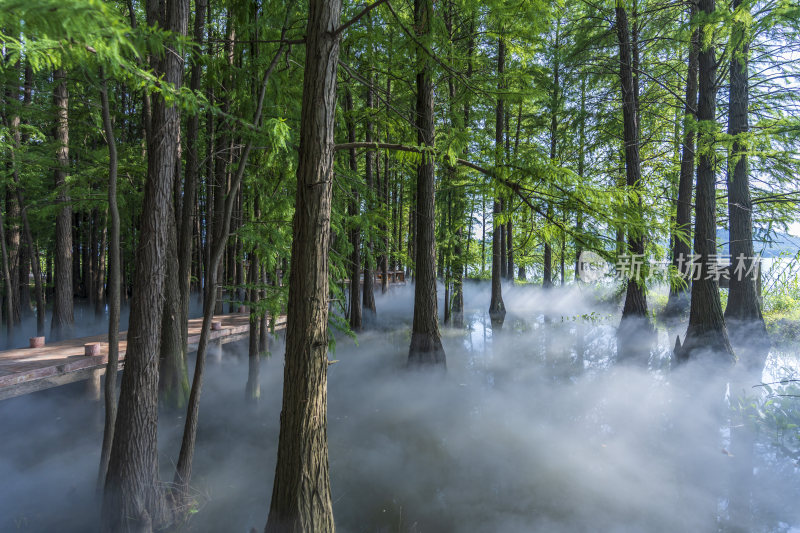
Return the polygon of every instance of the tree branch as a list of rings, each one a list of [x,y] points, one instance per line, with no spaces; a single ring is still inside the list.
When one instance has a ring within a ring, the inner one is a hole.
[[[388,0],[377,0],[377,1],[367,6],[358,14],[345,23],[341,25],[333,32],[332,36],[335,37],[341,34],[345,30],[366,15],[372,10],[382,4]]]

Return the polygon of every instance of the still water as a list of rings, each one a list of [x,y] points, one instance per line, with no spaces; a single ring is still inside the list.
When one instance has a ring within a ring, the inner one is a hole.
[[[467,291],[464,329],[442,328],[448,371],[445,376],[406,371],[413,288],[400,286],[378,299],[379,321],[355,341],[339,334],[329,371],[329,458],[337,529],[348,532],[659,532],[739,530],[772,532],[800,530],[800,480],[797,463],[798,433],[792,422],[800,417],[800,399],[776,396],[792,384],[776,385],[772,396],[757,383],[793,376],[799,367],[796,346],[771,352],[763,376],[744,386],[753,409],[741,417],[730,406],[740,397],[723,369],[698,365],[672,368],[669,341],[686,326],[660,327],[656,342],[642,353],[637,364],[615,365],[617,307],[598,302],[594,294],[572,290],[545,294],[522,287],[506,288],[505,299],[509,313],[501,329],[492,326],[487,316],[488,285],[470,285]],[[98,519],[95,481],[102,431],[102,406],[88,401],[81,383],[0,402],[0,531],[94,532]],[[255,407],[244,400],[248,368],[245,344],[227,345],[211,353],[202,402],[193,484],[197,508],[181,531],[218,532],[261,531],[266,521],[277,448],[284,346],[278,337],[271,344],[272,356],[261,360],[261,399]],[[161,413],[159,443],[162,479],[171,479],[183,425],[182,413]],[[744,446],[737,436],[745,426],[751,429],[755,444]]]

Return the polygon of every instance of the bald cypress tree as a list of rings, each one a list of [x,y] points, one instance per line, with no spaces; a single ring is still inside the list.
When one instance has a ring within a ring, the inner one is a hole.
[[[416,271],[412,333],[408,362],[409,366],[430,365],[445,367],[446,361],[439,330],[436,281],[435,196],[434,158],[432,153],[423,152],[417,168],[416,211],[415,224],[416,236],[414,247],[416,254],[415,271]],[[434,144],[434,112],[433,89],[430,68],[431,61],[426,50],[421,48],[431,42],[431,26],[433,15],[432,0],[414,0],[414,19],[418,42],[416,50],[416,118],[418,145],[432,148]]]
[[[306,37],[306,58],[304,70],[299,156],[288,303],[283,399],[276,471],[266,531],[270,533],[333,532],[334,526],[328,464],[327,421],[328,279],[331,203],[333,176],[333,148],[336,99],[336,77],[339,49],[340,0],[310,0]]]
[[[698,160],[696,188],[694,250],[697,260],[695,266],[697,270],[693,275],[689,323],[683,345],[675,353],[680,362],[704,352],[712,352],[729,361],[733,360],[734,356],[728,337],[720,301],[718,283],[711,273],[710,265],[717,253],[716,240],[715,140],[716,84],[717,66],[714,44],[707,44],[706,29],[701,25],[699,32],[700,49],[698,59],[699,96],[697,113],[700,130],[698,141]],[[698,8],[708,18],[715,10],[715,0],[699,0]]]

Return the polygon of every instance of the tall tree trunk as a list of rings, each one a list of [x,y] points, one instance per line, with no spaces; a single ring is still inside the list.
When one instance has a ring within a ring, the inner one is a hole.
[[[105,306],[105,285],[106,281],[105,276],[106,263],[107,231],[107,224],[101,224],[103,218],[98,216],[98,228],[100,232],[98,246],[98,253],[96,259],[95,298],[95,314],[99,316],[103,314]]]
[[[689,260],[690,250],[692,197],[695,163],[695,125],[697,106],[697,97],[698,55],[699,51],[698,30],[695,30],[692,35],[689,51],[684,113],[683,137],[677,198],[676,203],[675,232],[681,234],[673,236],[672,262],[677,275],[682,279],[680,284],[671,284],[669,296],[665,310],[668,315],[679,315],[689,309],[689,286],[691,282],[689,270]],[[690,19],[696,14],[696,5],[691,2]]]
[[[20,216],[22,223],[25,242],[26,262],[19,272],[23,274],[20,278],[20,295],[24,294],[29,297],[28,277],[29,271],[33,270],[37,315],[37,336],[43,336],[45,332],[45,300],[38,249],[34,240],[30,226],[24,196],[16,160],[16,153],[22,145],[23,139],[20,129],[20,116],[16,114],[9,119],[13,137],[14,145],[10,153],[10,162],[12,169],[12,179],[16,195],[16,204],[20,209]],[[27,107],[31,104],[32,69],[26,64],[23,104]],[[16,88],[11,91],[11,97],[16,101]],[[19,307],[29,308],[29,299]],[[22,255],[19,262],[22,263]]]
[[[172,207],[174,179],[178,150],[180,118],[178,108],[157,95],[152,100],[152,127],[147,141],[148,169],[141,215],[135,274],[135,290],[131,304],[127,352],[103,501],[103,529],[109,531],[147,531],[164,526],[170,520],[163,487],[158,481],[157,427],[158,423],[158,358],[153,355],[160,352],[160,329],[164,303],[165,278],[168,274],[165,252],[169,242],[169,218]],[[176,0],[166,5],[166,13],[162,15],[158,0],[150,0],[147,5],[148,23],[159,26],[180,35],[186,35],[189,7],[189,0]],[[178,90],[183,79],[182,56],[172,48],[160,60],[154,59],[156,73],[163,74],[163,81]]]
[[[724,317],[732,327],[731,334],[736,344],[761,345],[760,349],[752,350],[744,364],[753,367],[754,372],[760,372],[763,367],[769,343],[756,287],[756,270],[759,266],[755,264],[752,231],[752,204],[749,188],[749,176],[746,134],[749,130],[748,111],[749,96],[748,83],[748,66],[749,44],[745,24],[735,19],[731,38],[732,50],[728,115],[728,133],[733,139],[733,145],[729,154],[727,180],[730,239],[730,253],[732,260],[729,294]],[[747,14],[747,4],[740,0],[733,0],[731,8]]]
[[[416,249],[414,308],[412,331],[408,362],[409,366],[426,366],[435,365],[444,368],[446,364],[445,352],[442,346],[438,322],[436,274],[435,209],[435,192],[434,159],[431,154],[423,154],[417,169],[416,215],[415,219]],[[422,47],[432,44],[431,24],[433,16],[432,0],[414,0],[414,24],[419,42],[416,48],[416,89],[416,117],[418,144],[430,148],[434,147],[434,105],[429,56]]]
[[[226,194],[228,193],[229,170],[233,160],[233,138],[223,119],[219,120],[218,124],[223,133],[216,149],[222,151],[222,157],[217,157],[215,168],[213,212],[214,235],[218,233],[216,227],[221,226]],[[228,17],[225,45],[226,69],[223,78],[222,88],[223,94],[222,109],[226,114],[230,112],[232,93],[235,31],[233,26],[232,17]],[[224,310],[224,289],[225,279],[224,262],[220,262],[214,279],[221,281],[216,288],[217,293],[214,314],[222,314]],[[213,239],[209,239],[210,250],[214,247]]]
[[[8,222],[6,238],[9,259],[10,287],[10,300],[12,307],[11,321],[13,325],[18,325],[21,321],[21,314],[19,298],[19,257],[22,251],[21,246],[21,235],[19,226],[17,221],[21,216],[21,208],[14,190],[10,186],[6,193],[6,218]],[[8,160],[7,165],[12,164]]]
[[[552,83],[553,83],[550,106],[550,158],[551,164],[555,164],[558,153],[557,151],[558,143],[558,114],[561,88],[560,83],[560,38],[561,20],[559,17],[556,22],[556,30],[553,54]],[[542,287],[546,289],[553,286],[552,277],[552,248],[548,239],[545,239],[543,253],[543,278]],[[548,203],[547,208],[546,224],[552,219],[552,205]]]
[[[0,209],[0,251],[2,251],[2,261],[4,288],[4,310],[6,325],[7,340],[9,341],[13,338],[14,324],[13,316],[14,300],[13,285],[11,280],[11,276],[9,266],[9,256],[6,241],[6,237],[2,209]]]
[[[339,49],[340,0],[310,0],[306,39],[306,51],[300,131],[300,141],[295,214],[293,221],[292,267],[290,276],[283,395],[277,465],[266,531],[271,533],[330,532],[335,531],[329,478],[327,435],[328,269],[336,96],[336,77]]]
[[[371,224],[367,229],[367,242],[364,248],[364,276],[363,299],[363,311],[369,311],[368,319],[374,320],[376,312],[376,307],[374,295],[374,245]],[[368,194],[366,201],[366,211],[370,214],[374,213],[376,191],[374,175],[376,153],[370,149],[365,155],[365,178]],[[367,111],[368,115],[365,136],[367,142],[373,142],[373,124],[371,116],[374,106],[374,77],[370,76],[367,94]]]
[[[500,244],[500,254],[498,258],[500,269],[500,280],[508,278],[507,265],[507,252],[506,223],[500,222],[496,229]],[[504,216],[506,209],[505,200],[501,197],[499,200],[500,212],[499,214]]]
[[[578,175],[581,179],[585,177],[586,141],[586,76],[581,76],[581,83],[579,124],[579,150]],[[575,238],[575,280],[580,281],[582,245],[580,237]],[[583,213],[579,210],[576,215],[576,233],[579,235],[583,232]]]
[[[30,281],[31,267],[30,253],[32,250],[26,238],[23,238],[20,246],[18,274],[19,278],[18,282],[19,288],[18,298],[19,302],[21,317],[25,318],[31,315]],[[21,212],[25,212],[25,206],[21,204]]]
[[[640,188],[641,176],[639,142],[637,93],[632,62],[632,49],[626,9],[618,2],[616,9],[616,23],[619,46],[620,70],[620,77],[622,93],[623,121],[625,152],[626,186],[634,190]],[[634,268],[627,283],[626,297],[622,315],[623,320],[634,317],[642,319],[647,319],[647,304],[644,266],[642,270]],[[639,232],[628,232],[628,251],[632,261],[643,260],[645,251],[643,235]],[[636,207],[641,208],[640,200]]]
[[[631,269],[627,283],[626,293],[621,322],[617,332],[617,343],[618,359],[622,361],[635,359],[639,362],[646,364],[649,354],[647,343],[651,338],[650,334],[642,336],[642,332],[652,333],[652,325],[649,319],[646,295],[646,265],[643,264],[645,248],[644,237],[640,231],[628,231],[628,252]],[[639,142],[638,93],[638,80],[634,75],[631,38],[626,10],[619,1],[616,8],[616,25],[619,49],[621,93],[622,98],[624,150],[626,178],[626,186],[638,194],[641,178]],[[641,209],[641,200],[638,200],[635,209]]]
[[[178,239],[178,272],[177,276],[179,285],[180,303],[178,320],[182,338],[182,352],[187,354],[188,346],[188,325],[191,289],[192,244],[194,236],[195,199],[197,195],[199,167],[199,114],[191,113],[187,120],[186,155],[183,200],[181,207],[181,224]],[[207,5],[207,0],[196,0],[195,5],[195,12],[193,34],[193,39],[199,50],[202,46]],[[202,69],[197,55],[191,55],[191,70],[189,87],[192,92],[200,92]]]
[[[184,342],[184,327],[181,321],[182,309],[181,280],[177,276],[169,275],[164,279],[164,304],[160,329],[161,335],[159,359],[159,392],[162,405],[171,408],[183,408],[186,404],[189,390],[188,373],[186,358],[186,346]],[[178,248],[175,209],[173,204],[165,221],[168,225],[168,247],[165,251],[165,257],[167,272],[178,272],[180,267],[177,254]]]
[[[454,262],[452,270],[453,281],[452,314],[453,327],[463,327],[464,304],[463,289],[463,278],[465,274],[466,263],[462,255],[463,227],[459,219],[454,250]],[[468,27],[469,37],[467,45],[467,66],[466,75],[467,79],[471,79],[473,72],[473,57],[475,45],[474,19],[472,19]],[[468,95],[464,99],[463,118],[463,128],[470,128],[470,101]],[[473,223],[472,211],[467,222],[468,233],[466,245],[466,257],[469,257],[469,242]],[[451,101],[455,101],[455,84],[451,83],[452,90]],[[450,2],[451,10],[454,4]],[[463,209],[459,214],[463,216]],[[468,150],[465,146],[465,155]],[[466,196],[462,201],[466,201]]]
[[[386,221],[389,220],[394,221],[393,213],[394,203],[390,201],[390,187],[389,156],[388,151],[384,155],[382,197],[381,195],[383,220],[381,225],[383,236],[383,253],[381,257],[381,290],[382,294],[387,294],[389,287],[389,280],[390,256],[392,251],[390,239],[390,230]],[[391,73],[387,74],[386,97],[387,105],[391,102]],[[389,132],[390,128],[386,127],[386,143],[390,142]],[[391,234],[395,234],[392,227]],[[394,270],[393,264],[391,269]]]
[[[699,94],[697,115],[701,127],[698,139],[698,161],[696,189],[694,251],[698,261],[695,266],[698,271],[692,283],[689,325],[683,345],[676,353],[678,361],[685,361],[704,352],[712,352],[728,362],[734,359],[725,324],[719,296],[718,282],[710,274],[709,264],[716,257],[716,201],[714,155],[715,134],[711,127],[715,122],[716,98],[716,62],[714,45],[701,45],[698,58]],[[699,0],[699,8],[705,17],[710,17],[715,9],[715,0]],[[706,42],[705,28],[700,26],[699,43]]]
[[[350,202],[348,209],[351,225],[349,238],[352,249],[351,256],[350,274],[349,325],[351,330],[359,332],[362,328],[361,268],[361,231],[355,219],[360,215],[360,201],[357,187],[352,187]],[[347,115],[346,121],[348,134],[348,142],[355,142],[356,137],[353,113],[353,100],[351,91],[348,87],[345,92],[345,111]],[[357,166],[356,151],[354,147],[349,152],[349,165],[354,178],[357,174]]]
[[[495,198],[493,213],[492,262],[491,287],[491,298],[489,312],[492,323],[498,326],[502,325],[506,312],[502,294],[502,267],[507,266],[503,252],[504,239],[502,230],[503,226],[499,220],[502,210],[502,206],[500,198]],[[504,72],[505,54],[505,43],[502,37],[498,41],[497,66],[498,84],[498,97],[496,106],[495,143],[495,163],[497,167],[502,165],[504,122],[504,102],[502,94],[504,84],[502,77]]]
[[[260,275],[259,264],[255,249],[250,251],[248,274],[248,282],[250,286],[248,299],[250,303],[249,308],[249,325],[250,323],[248,350],[248,376],[245,391],[245,399],[251,402],[257,402],[260,396],[259,372],[260,368],[260,328],[261,322],[260,317],[261,313],[258,309],[259,291],[257,287]],[[257,221],[260,214],[256,208],[255,216]]]
[[[513,281],[514,277],[514,261],[513,238],[513,216],[512,203],[509,199],[507,209],[509,218],[506,224],[506,228],[505,232],[506,238],[506,252],[507,266],[506,271],[507,275],[507,279]]]
[[[260,314],[259,337],[259,354],[267,354],[269,350],[269,327],[270,317],[268,317],[267,312],[265,311]],[[260,291],[261,298],[265,300],[266,296],[267,287],[269,280],[266,266],[261,266],[261,278],[262,288]],[[274,323],[274,317],[271,317],[273,321]]]
[[[54,104],[57,112],[57,119],[53,134],[57,144],[56,165],[54,176],[57,193],[57,201],[61,206],[56,218],[55,289],[51,333],[52,337],[59,338],[68,336],[74,321],[73,314],[73,274],[72,210],[66,182],[66,176],[69,163],[68,95],[65,72],[60,68],[54,72],[55,87],[53,95]]]
[[[113,438],[117,407],[116,386],[119,355],[120,284],[120,218],[117,203],[117,179],[118,165],[116,144],[108,97],[107,84],[101,71],[101,98],[103,126],[109,153],[108,211],[109,235],[108,264],[108,286],[107,290],[109,315],[108,330],[108,357],[105,376],[105,422],[100,464],[97,486],[101,490],[106,477]]]
[[[21,212],[26,245],[26,251],[28,254],[29,263],[32,267],[35,287],[35,294],[37,305],[37,335],[43,336],[45,331],[45,302],[38,250],[34,241],[27,215],[27,210],[23,207]],[[15,175],[14,180],[17,184],[17,196],[19,205],[24,206],[24,197],[19,184],[19,178]]]

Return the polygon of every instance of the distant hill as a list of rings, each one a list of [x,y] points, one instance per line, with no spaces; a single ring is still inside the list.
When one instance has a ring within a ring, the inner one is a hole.
[[[776,257],[784,253],[792,255],[796,255],[800,250],[800,238],[786,233],[774,232],[767,236],[765,231],[756,229],[754,236],[754,251],[766,258],[771,257]],[[718,244],[722,244],[722,249],[721,254],[725,255],[729,255],[729,233],[727,229],[718,229],[716,235]]]

